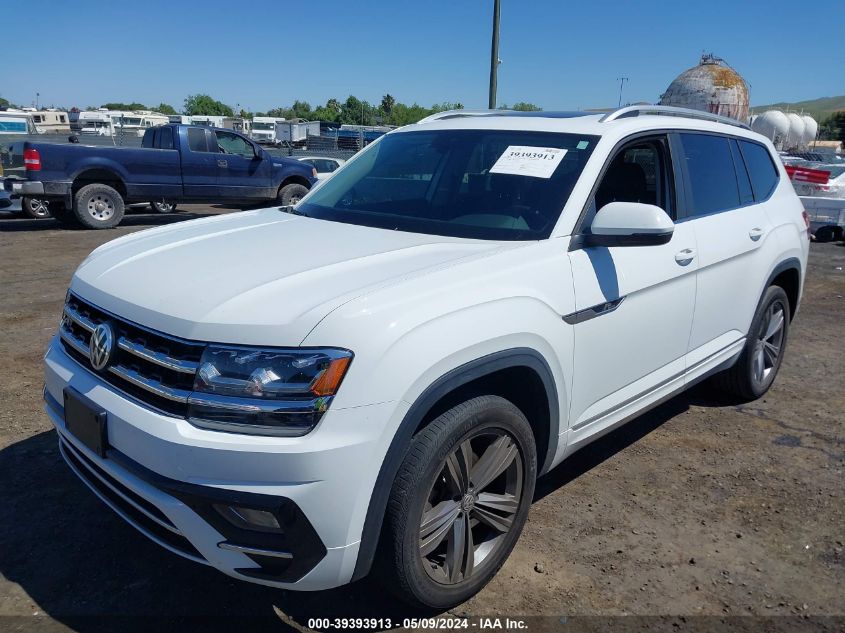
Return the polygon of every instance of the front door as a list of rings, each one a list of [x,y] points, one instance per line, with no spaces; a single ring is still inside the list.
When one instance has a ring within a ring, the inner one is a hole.
[[[252,144],[239,135],[222,130],[214,130],[219,153],[217,157],[218,168],[218,182],[222,196],[226,199],[265,199],[275,197],[275,192],[269,192],[271,174],[271,161],[263,158],[257,153]]]
[[[669,243],[653,246],[589,247],[572,250],[570,254],[576,301],[576,312],[564,318],[574,326],[574,359],[570,417],[570,449],[622,421],[647,404],[673,392],[683,385],[685,362],[695,302],[697,261],[695,233],[690,225],[678,224]],[[593,216],[607,203],[615,201],[642,202],[662,207],[674,220],[677,216],[675,171],[667,136],[640,138],[622,147],[610,161],[581,225],[581,233],[587,232]]]

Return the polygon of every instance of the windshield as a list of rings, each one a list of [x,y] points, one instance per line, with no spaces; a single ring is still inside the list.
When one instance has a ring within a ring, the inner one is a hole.
[[[120,119],[120,123],[125,126],[141,126],[141,118],[131,117],[123,117]]]
[[[271,131],[275,129],[275,124],[267,122],[252,122],[252,130],[269,130]]]
[[[388,229],[447,236],[500,240],[537,240],[549,236],[597,141],[598,136],[537,132],[486,130],[441,130],[428,132],[403,132],[386,135],[312,193],[297,209],[305,214],[315,218]]]

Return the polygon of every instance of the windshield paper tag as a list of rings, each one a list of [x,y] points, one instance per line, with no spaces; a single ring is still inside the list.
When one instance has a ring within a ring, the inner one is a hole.
[[[565,149],[524,146],[509,146],[490,169],[489,173],[520,175],[546,179],[550,178],[567,152]]]

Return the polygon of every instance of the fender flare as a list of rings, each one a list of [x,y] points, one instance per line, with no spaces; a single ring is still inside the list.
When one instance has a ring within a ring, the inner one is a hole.
[[[774,267],[761,291],[760,295],[761,299],[763,295],[770,286],[776,277],[787,270],[797,270],[799,277],[799,292],[796,298],[796,309],[800,302],[802,291],[800,282],[802,275],[801,261],[795,257],[790,257],[780,262]],[[791,320],[795,316],[793,312],[790,316]]]
[[[538,474],[543,474],[549,470],[556,451],[559,432],[559,401],[554,377],[547,361],[538,351],[528,348],[514,348],[494,353],[471,361],[448,372],[436,380],[423,391],[407,411],[394,435],[379,471],[366,514],[355,569],[351,580],[356,581],[366,576],[371,569],[379,540],[384,516],[393,482],[404,459],[414,433],[426,414],[436,402],[452,391],[472,381],[500,370],[515,367],[527,367],[534,370],[542,380],[549,405],[549,443]]]

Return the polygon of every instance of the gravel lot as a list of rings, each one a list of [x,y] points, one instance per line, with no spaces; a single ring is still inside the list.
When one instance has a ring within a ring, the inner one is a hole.
[[[843,505],[845,350],[845,248],[838,244],[813,244],[803,306],[794,323],[785,362],[773,390],[762,401],[741,405],[716,398],[704,385],[671,400],[582,451],[540,481],[527,528],[509,561],[488,587],[454,613],[477,615],[617,616],[622,614],[688,616],[845,616],[845,509]],[[41,355],[57,326],[65,289],[75,268],[92,249],[110,239],[151,226],[224,211],[193,206],[172,216],[132,215],[115,231],[63,231],[52,221],[33,221],[0,214],[0,525],[0,616],[39,616],[0,619],[0,629],[93,630],[117,630],[116,621],[93,616],[197,616],[256,617],[301,628],[314,616],[401,617],[408,614],[371,581],[320,594],[299,594],[252,586],[172,555],[141,536],[110,511],[71,474],[58,455],[55,435],[41,406]],[[820,627],[840,631],[845,619],[816,620]],[[766,622],[801,624],[800,618],[775,618]]]

